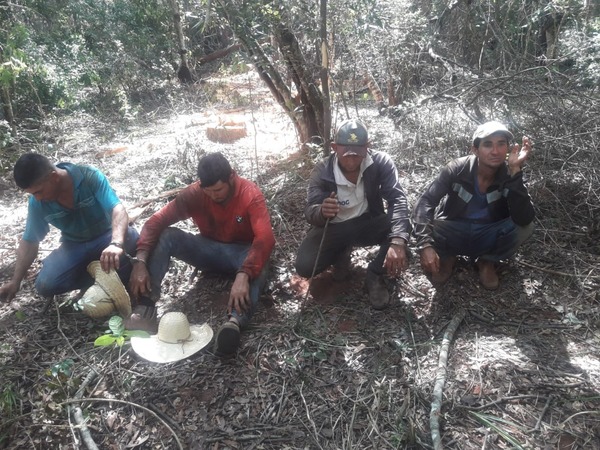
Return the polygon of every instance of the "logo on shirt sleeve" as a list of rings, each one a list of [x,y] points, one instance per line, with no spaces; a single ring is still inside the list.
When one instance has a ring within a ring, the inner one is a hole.
[[[241,216],[236,216],[235,219],[235,221],[239,224],[243,222],[243,217]]]

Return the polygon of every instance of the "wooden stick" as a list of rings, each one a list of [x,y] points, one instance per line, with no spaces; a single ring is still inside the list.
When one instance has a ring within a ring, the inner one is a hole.
[[[447,368],[448,351],[455,332],[465,316],[465,310],[461,309],[452,319],[445,332],[440,350],[438,365],[433,392],[433,396],[430,415],[430,427],[434,450],[442,450],[443,446],[441,440],[439,425],[439,416],[441,411],[443,388],[445,383]]]
[[[73,408],[71,408],[69,404],[68,411],[72,415],[75,422],[78,427],[81,437],[88,450],[99,450],[99,448],[96,444],[88,428],[85,423],[86,421],[83,416],[82,408],[78,405]],[[80,386],[74,397],[75,400],[80,400],[87,385],[97,376],[96,370],[92,368]]]
[[[128,401],[115,399],[105,398],[94,398],[86,398],[66,400],[59,404],[62,405],[73,403],[90,402],[105,402],[109,403],[113,402],[116,403],[125,404],[141,409],[152,415],[164,425],[171,433],[175,439],[177,443],[180,450],[185,450],[179,438],[175,432],[163,419],[150,409],[138,404]]]
[[[544,272],[556,275],[570,277],[577,277],[597,279],[600,278],[600,276],[587,276],[562,272],[537,266],[518,259],[517,263],[526,267],[527,267]]]

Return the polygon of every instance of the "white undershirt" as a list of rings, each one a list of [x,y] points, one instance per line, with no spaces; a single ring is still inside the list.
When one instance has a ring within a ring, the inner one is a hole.
[[[337,187],[337,198],[340,209],[337,215],[330,222],[337,223],[358,217],[368,210],[368,203],[365,192],[363,176],[364,170],[374,162],[368,153],[361,164],[356,185],[349,181],[344,175],[339,166],[337,155],[334,156],[334,176]]]

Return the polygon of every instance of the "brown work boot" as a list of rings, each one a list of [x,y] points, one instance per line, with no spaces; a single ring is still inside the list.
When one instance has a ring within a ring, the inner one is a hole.
[[[333,272],[332,276],[334,281],[339,282],[344,281],[349,279],[351,274],[351,261],[352,247],[349,247],[339,256],[336,262],[333,266]]]
[[[481,260],[481,259],[477,261],[477,266],[479,270],[479,277],[480,281],[484,288],[491,290],[496,290],[499,286],[499,279],[496,270],[494,261]]]
[[[219,329],[217,333],[214,345],[214,352],[219,356],[225,356],[234,354],[237,350],[240,344],[240,329],[238,324],[233,321],[226,321]]]
[[[370,303],[373,309],[380,310],[386,308],[389,304],[390,300],[390,296],[384,279],[384,275],[380,275],[368,270],[366,280],[366,285],[369,297]]]
[[[431,278],[431,283],[440,285],[446,283],[450,277],[452,273],[456,260],[456,256],[451,256],[449,257],[440,258],[440,270],[436,273],[432,273]]]
[[[158,330],[157,312],[155,307],[144,304],[140,304],[133,308],[131,316],[125,320],[124,325],[127,330],[142,330],[147,332],[150,334],[156,334]]]

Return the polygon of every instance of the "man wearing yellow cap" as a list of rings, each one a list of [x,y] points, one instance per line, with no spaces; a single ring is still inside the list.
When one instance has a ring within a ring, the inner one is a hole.
[[[357,120],[345,120],[337,128],[332,146],[333,153],[315,166],[309,181],[307,204],[305,210],[306,219],[312,226],[299,248],[296,261],[296,269],[299,275],[306,277],[320,273],[330,266],[334,266],[333,276],[336,281],[345,281],[350,276],[350,258],[353,247],[379,246],[378,256],[368,265],[366,284],[371,305],[375,309],[383,309],[389,304],[390,298],[384,278],[385,274],[395,277],[408,267],[407,250],[410,228],[407,200],[400,184],[396,167],[390,156],[385,153],[369,149],[368,131],[364,124]],[[384,199],[388,209],[384,208]]]
[[[414,230],[423,270],[430,275],[433,284],[444,284],[450,277],[458,254],[475,259],[481,284],[487,289],[497,289],[500,283],[496,270],[496,263],[512,256],[533,231],[534,209],[528,192],[523,182],[522,168],[532,151],[532,144],[528,137],[523,136],[522,147],[518,144],[510,145],[514,135],[501,123],[493,121],[479,125],[472,138],[472,154],[450,162],[429,185],[416,204],[413,218]]]

